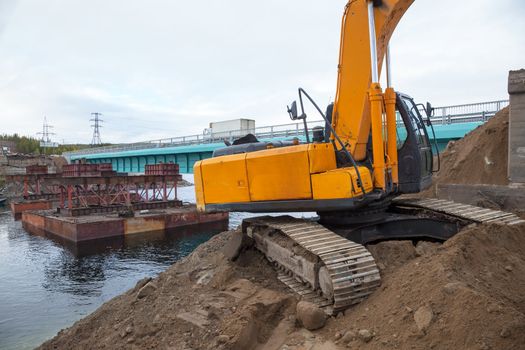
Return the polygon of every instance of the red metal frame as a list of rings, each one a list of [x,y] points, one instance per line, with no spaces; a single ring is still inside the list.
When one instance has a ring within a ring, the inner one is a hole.
[[[172,200],[177,200],[177,183],[180,179],[181,175],[173,176],[164,176],[158,175],[142,176],[117,176],[90,178],[68,178],[66,182],[59,185],[60,191],[60,208],[65,209],[86,208],[96,206],[103,207],[117,205],[131,205],[137,203],[147,203],[160,201],[165,202]]]

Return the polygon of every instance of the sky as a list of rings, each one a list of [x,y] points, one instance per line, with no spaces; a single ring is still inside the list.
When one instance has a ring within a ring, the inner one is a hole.
[[[335,92],[341,16],[346,0],[270,0],[264,1],[242,0],[46,0],[0,0],[0,134],[11,133],[33,136],[42,129],[44,115],[54,128],[53,141],[69,143],[90,143],[93,132],[89,121],[92,112],[102,113],[103,125],[101,136],[103,142],[120,143],[201,134],[210,122],[240,118],[256,119],[256,126],[289,123],[285,106],[297,97],[297,87],[303,87],[323,106],[333,100]],[[416,0],[401,21],[391,41],[392,73],[395,88],[412,96],[419,102],[429,101],[435,106],[467,103],[506,98],[508,70],[525,68],[525,0]],[[321,119],[311,112],[311,120]]]

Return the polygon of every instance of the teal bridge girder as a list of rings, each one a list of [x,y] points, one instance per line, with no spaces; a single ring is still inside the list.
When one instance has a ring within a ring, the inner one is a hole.
[[[235,130],[213,134],[209,132],[201,134],[135,143],[91,148],[79,151],[65,153],[64,156],[71,162],[84,159],[89,163],[112,163],[113,169],[119,172],[138,173],[143,173],[145,165],[169,162],[179,163],[180,173],[193,173],[194,162],[211,157],[215,149],[225,147],[224,140],[232,141],[248,132],[254,133],[260,141],[267,141],[290,140],[296,137],[301,141],[305,141],[304,130],[302,123],[286,124],[255,128],[251,130]],[[434,115],[431,119],[435,130],[437,145],[440,152],[444,150],[449,141],[460,139],[469,132],[485,122],[500,110],[508,105],[508,100],[486,102],[434,108]],[[324,122],[319,120],[308,122],[309,131],[316,126],[323,126]],[[431,129],[427,128],[431,139],[432,135]]]

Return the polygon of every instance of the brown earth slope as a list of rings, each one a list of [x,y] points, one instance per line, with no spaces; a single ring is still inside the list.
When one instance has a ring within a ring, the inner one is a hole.
[[[323,329],[311,332],[301,327],[295,318],[296,297],[276,279],[276,273],[259,253],[252,248],[246,249],[234,263],[226,259],[221,252],[225,243],[235,236],[234,232],[223,233],[201,246],[193,253],[151,281],[141,281],[135,288],[105,304],[95,312],[42,345],[42,349],[307,349],[525,349],[525,231],[525,226],[511,227],[493,225],[472,227],[457,235],[443,245],[423,244],[414,247],[411,242],[383,242],[370,248],[380,265],[383,281],[382,286],[367,300],[328,321]]]
[[[434,176],[433,183],[438,184],[452,183],[459,184],[483,184],[504,185],[508,185],[507,171],[509,107],[503,109],[487,122],[470,132],[463,138],[457,141],[450,142],[446,149],[441,156],[441,170]]]

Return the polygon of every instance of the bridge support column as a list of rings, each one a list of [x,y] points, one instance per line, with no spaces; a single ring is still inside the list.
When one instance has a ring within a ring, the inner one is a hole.
[[[525,69],[509,72],[508,91],[510,95],[509,135],[508,177],[511,183],[525,183]]]

